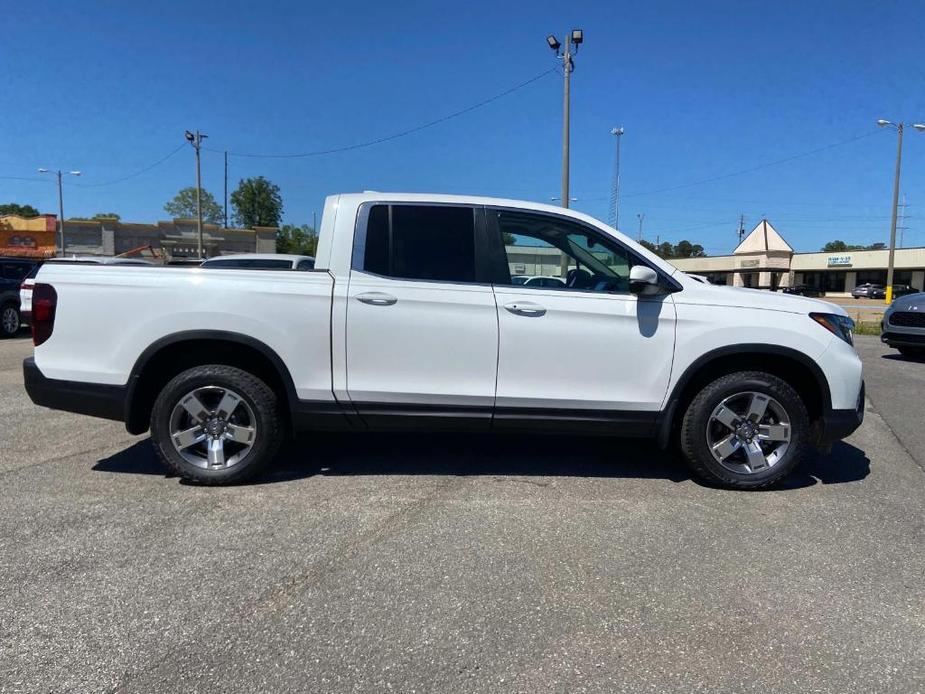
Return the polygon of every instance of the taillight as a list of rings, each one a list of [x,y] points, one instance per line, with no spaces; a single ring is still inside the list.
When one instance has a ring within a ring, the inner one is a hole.
[[[34,285],[33,280],[29,279],[28,279],[21,283],[20,288],[22,290],[32,289]]]
[[[34,346],[40,345],[49,339],[53,331],[56,311],[57,293],[51,284],[35,283],[33,290],[31,319],[30,321]]]

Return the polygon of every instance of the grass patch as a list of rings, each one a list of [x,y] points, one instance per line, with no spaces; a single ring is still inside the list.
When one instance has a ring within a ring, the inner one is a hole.
[[[879,336],[881,333],[881,327],[879,321],[865,321],[863,322],[856,322],[854,334],[859,335],[872,335]]]

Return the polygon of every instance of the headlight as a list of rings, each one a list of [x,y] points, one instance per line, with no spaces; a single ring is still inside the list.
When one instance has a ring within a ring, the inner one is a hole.
[[[851,318],[837,314],[819,313],[810,313],[809,316],[819,324],[849,344],[853,345],[853,331],[855,323]]]

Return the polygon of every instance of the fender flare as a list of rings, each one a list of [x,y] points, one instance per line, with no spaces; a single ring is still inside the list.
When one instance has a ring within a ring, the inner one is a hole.
[[[673,423],[676,417],[681,395],[693,379],[702,369],[718,359],[734,355],[769,355],[788,358],[807,368],[813,376],[821,396],[823,415],[831,411],[831,394],[828,382],[817,362],[804,353],[789,347],[757,343],[746,343],[721,347],[706,352],[692,362],[684,371],[671,390],[657,425],[657,443],[662,448],[668,448]]]

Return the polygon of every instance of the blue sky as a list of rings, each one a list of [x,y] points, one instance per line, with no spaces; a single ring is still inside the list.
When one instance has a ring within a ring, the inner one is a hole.
[[[208,148],[243,153],[295,153],[345,146],[397,133],[480,102],[557,65],[543,38],[579,25],[586,33],[573,76],[572,206],[606,220],[613,159],[612,126],[623,125],[621,229],[636,235],[638,214],[645,214],[644,237],[700,242],[714,255],[732,250],[739,213],[750,226],[766,215],[797,250],[814,250],[833,237],[860,244],[888,240],[895,132],[875,128],[876,118],[925,122],[925,6],[918,2],[570,2],[498,3],[266,2],[21,2],[8,4],[0,80],[6,98],[0,112],[0,177],[40,178],[35,168],[80,168],[86,175],[66,182],[65,214],[72,217],[114,211],[130,222],[164,219],[163,204],[180,188],[194,183],[193,151],[186,146],[158,167],[124,182],[98,186],[141,170],[182,145],[184,129],[202,129]],[[329,193],[367,189],[474,193],[547,201],[559,193],[561,142],[561,75],[551,74],[493,103],[420,132],[372,147],[301,159],[230,158],[230,180],[263,174],[281,186],[287,223],[307,223]],[[902,187],[909,203],[905,245],[925,245],[925,135],[907,130]],[[51,177],[43,181],[0,179],[0,201],[30,203],[49,213],[58,209]],[[220,199],[222,192],[222,154],[203,151],[203,183]],[[690,185],[870,134],[821,152],[700,185]]]

